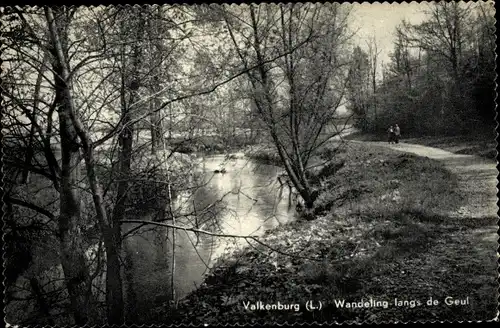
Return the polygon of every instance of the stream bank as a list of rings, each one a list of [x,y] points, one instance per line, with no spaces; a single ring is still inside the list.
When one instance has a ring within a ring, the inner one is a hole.
[[[318,186],[322,191],[315,206],[323,206],[323,213],[314,221],[299,220],[268,231],[259,238],[260,243],[250,240],[248,246],[225,255],[219,259],[201,286],[178,303],[175,309],[167,304],[154,308],[149,315],[150,322],[207,324],[228,323],[240,323],[336,321],[341,322],[385,321],[445,320],[481,320],[495,316],[496,308],[495,281],[496,277],[495,252],[480,251],[488,247],[494,250],[492,240],[468,233],[471,229],[492,224],[492,218],[484,218],[468,221],[438,215],[438,209],[454,209],[464,201],[457,188],[457,176],[449,172],[437,161],[371,145],[351,144],[336,156],[336,161],[344,161],[345,165],[334,175],[326,175],[318,179]],[[469,297],[470,305],[452,308],[442,304],[436,307],[418,306],[431,296],[440,300],[450,295],[458,298]],[[372,299],[389,302],[387,307],[343,308],[333,300],[357,301]],[[265,304],[288,304],[288,310],[252,310],[249,304],[258,304],[259,300]],[[305,306],[308,300],[322,301],[322,311],[307,311]],[[403,307],[394,302],[395,298],[407,301]]]

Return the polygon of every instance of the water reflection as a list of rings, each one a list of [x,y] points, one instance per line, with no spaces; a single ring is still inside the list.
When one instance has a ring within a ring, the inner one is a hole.
[[[292,220],[294,212],[288,203],[288,190],[281,190],[276,178],[283,171],[275,166],[259,164],[246,158],[225,161],[225,156],[212,156],[200,159],[197,175],[200,187],[195,189],[185,186],[186,190],[177,191],[178,196],[173,204],[176,220],[175,225],[186,227],[193,227],[216,234],[244,235],[260,236],[267,230]],[[159,296],[170,295],[172,264],[172,228],[144,226],[137,231],[135,235],[127,237],[124,243],[124,249],[133,265],[129,267],[127,279],[132,279],[138,304],[148,304]],[[239,247],[248,245],[244,239],[220,237],[175,229],[175,253],[174,282],[176,298],[182,298],[200,285],[207,270],[229,245]],[[124,232],[138,226],[138,224],[123,225]],[[225,168],[226,174],[217,174],[213,171]],[[152,220],[148,216],[140,219]]]
[[[294,213],[288,206],[288,191],[284,190],[279,198],[279,185],[276,179],[277,175],[281,173],[281,169],[274,166],[258,164],[245,158],[225,161],[224,156],[214,156],[203,159],[200,165],[200,170],[203,174],[205,185],[192,193],[184,193],[177,201],[177,206],[182,206],[186,213],[197,212],[197,222],[201,229],[215,233],[260,236],[267,230],[287,222],[293,218]],[[216,258],[222,254],[227,247],[233,245],[244,246],[248,243],[243,239],[216,237],[204,234],[196,234],[192,232],[176,231],[176,260],[175,281],[176,293],[178,297],[183,297],[203,281],[203,275]],[[194,218],[180,218],[178,224],[193,225]],[[215,174],[214,170],[220,170],[223,166],[226,170],[226,174]]]

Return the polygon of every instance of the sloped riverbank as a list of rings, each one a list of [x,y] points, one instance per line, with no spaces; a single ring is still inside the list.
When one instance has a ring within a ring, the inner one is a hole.
[[[256,242],[249,239],[249,246],[221,257],[206,279],[204,284],[173,307],[166,303],[152,310],[148,317],[151,322],[209,324],[225,323],[302,322],[358,322],[450,320],[492,320],[496,313],[496,242],[491,233],[496,231],[497,217],[489,216],[468,218],[449,215],[469,201],[461,192],[459,172],[452,173],[439,161],[394,150],[378,145],[351,142],[336,157],[336,162],[344,161],[345,165],[334,175],[325,174],[315,179],[322,192],[315,205],[324,209],[315,221],[296,221],[269,231]],[[309,311],[306,305],[319,305],[323,308]]]

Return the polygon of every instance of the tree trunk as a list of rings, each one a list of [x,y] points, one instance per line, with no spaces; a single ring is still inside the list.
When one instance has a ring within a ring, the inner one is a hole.
[[[64,273],[74,319],[77,325],[84,325],[88,323],[89,317],[89,310],[86,295],[90,278],[86,263],[82,242],[83,238],[80,230],[81,212],[80,193],[78,185],[80,181],[79,145],[77,141],[77,134],[73,126],[70,113],[71,105],[66,93],[70,89],[69,81],[65,79],[66,74],[64,64],[60,59],[64,59],[63,42],[60,38],[64,33],[65,26],[60,26],[66,23],[59,20],[57,25],[51,9],[46,9],[47,22],[51,31],[52,43],[52,52],[54,56],[53,64],[56,98],[60,101],[58,110],[59,118],[59,127],[61,143],[61,187],[60,196],[59,235],[61,251],[61,262]],[[62,9],[58,9],[56,13],[61,14]]]
[[[78,136],[82,144],[88,179],[100,228],[103,235],[107,258],[106,287],[107,310],[108,324],[123,324],[123,308],[122,285],[119,267],[119,262],[115,227],[110,227],[104,205],[102,189],[95,171],[95,162],[92,141],[75,111],[71,88],[71,80],[66,56],[67,42],[64,33],[57,28],[61,23],[60,14],[63,8],[56,9],[56,18],[51,7],[45,7],[45,15],[48,23],[53,50],[54,62],[54,72],[56,83],[56,98],[63,100],[59,110],[62,162],[59,230],[60,230],[62,264],[67,282],[71,303],[71,307],[77,325],[86,325],[89,319],[88,298],[84,297],[89,289],[90,279],[83,251],[81,232],[79,226],[80,215],[79,190],[77,184],[79,180],[79,150],[80,146],[77,142]]]
[[[79,147],[76,141],[77,137],[67,113],[67,106],[60,106],[59,112],[62,164],[60,202],[59,231],[59,236],[61,244],[61,261],[65,276],[76,325],[83,325],[87,323],[88,319],[88,308],[84,298],[87,288],[87,283],[89,279],[89,273],[86,266],[83,246],[81,241],[83,240],[80,228],[81,214],[80,193],[78,185],[80,178],[79,155]],[[59,82],[58,88],[60,86],[60,79],[56,78]],[[54,71],[57,72],[57,67],[54,67]]]
[[[161,115],[160,111],[153,111],[159,107],[155,96],[150,102],[151,118],[151,125],[150,129],[151,133],[152,151],[152,154],[154,154],[161,148],[163,136],[163,131],[162,126]],[[155,88],[151,88],[152,92],[156,92]]]
[[[48,322],[51,326],[55,325],[54,321],[51,316],[50,312],[50,308],[43,294],[43,292],[38,281],[35,277],[33,277],[29,279],[31,288],[36,299],[41,312],[46,317]]]
[[[119,255],[120,254],[121,236],[120,224],[113,224],[113,226],[109,227],[104,239],[104,243],[106,248],[106,294],[107,316],[108,324],[124,324],[124,319],[123,286],[121,275],[121,267]]]
[[[34,154],[34,140],[35,128],[33,124],[31,126],[30,132],[30,136],[27,151],[26,149],[25,161],[24,159],[25,168],[22,172],[22,184],[28,184],[30,181],[30,174],[29,167],[31,164]],[[35,113],[35,108],[34,111]]]
[[[130,110],[129,106],[135,102],[137,92],[140,85],[138,77],[138,72],[141,62],[141,55],[140,42],[144,28],[145,19],[141,17],[141,26],[137,32],[137,38],[135,41],[131,77],[130,81],[122,70],[121,109],[121,113],[123,120],[123,128],[119,135],[119,140],[120,150],[119,155],[118,182],[116,199],[113,210],[110,234],[112,240],[114,253],[116,264],[112,264],[108,269],[113,271],[120,279],[120,284],[116,285],[114,281],[107,281],[108,288],[115,288],[117,293],[119,288],[120,295],[116,295],[116,299],[110,299],[109,302],[115,302],[115,314],[109,306],[108,317],[113,320],[123,319],[123,302],[121,274],[121,269],[119,263],[119,255],[121,251],[122,242],[121,237],[121,221],[125,219],[125,212],[127,204],[129,187],[129,180],[131,172],[131,168],[133,145],[134,126],[131,122]],[[135,308],[136,304],[135,297],[127,297],[127,306]],[[125,269],[126,278],[130,273],[132,263],[130,261]],[[158,144],[157,131],[152,131],[152,136]],[[152,115],[151,119],[155,120],[156,116]],[[127,92],[129,96],[128,102],[126,99]],[[118,302],[122,302],[120,307]]]
[[[150,119],[151,120],[150,125],[151,145],[151,154],[154,155],[158,149],[158,142],[155,124],[155,116],[153,111],[154,109],[154,105],[152,100],[149,101],[149,102],[151,114]]]
[[[137,306],[137,295],[135,290],[134,281],[134,274],[133,251],[130,245],[125,240],[123,249],[124,257],[124,274],[126,285],[125,291],[126,298],[127,310],[125,313],[126,318],[126,323],[129,324],[136,323],[138,311]]]
[[[108,231],[107,254],[107,258],[108,264],[107,269],[111,274],[107,275],[106,284],[107,288],[108,322],[123,322],[123,297],[121,271],[119,256],[121,248],[121,222],[125,217],[128,188],[128,179],[130,175],[130,170],[133,140],[133,131],[132,127],[125,127],[119,135],[121,148],[119,158],[119,165],[118,184],[116,200],[113,211],[112,221]],[[125,124],[130,123],[129,114],[126,114]]]
[[[293,166],[283,148],[275,131],[271,131],[271,135],[275,144],[277,150],[281,160],[284,166],[288,176],[294,187],[295,187],[302,198],[307,208],[312,208],[315,200],[311,192],[307,187],[303,185],[299,176],[297,176],[296,171]]]

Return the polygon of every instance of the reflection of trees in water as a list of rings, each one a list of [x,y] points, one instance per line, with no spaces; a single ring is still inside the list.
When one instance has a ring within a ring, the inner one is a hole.
[[[287,216],[287,191],[279,192],[279,185],[275,179],[279,169],[268,165],[257,165],[252,162],[242,168],[235,165],[226,175],[215,175],[208,169],[203,173],[194,174],[193,179],[180,190],[176,190],[177,197],[174,202],[173,211],[176,218],[176,225],[195,228],[216,233],[253,234],[257,228],[264,230],[286,222],[287,218],[283,221],[283,216]],[[133,266],[127,281],[132,281],[127,285],[133,287],[130,299],[136,298],[136,304],[150,304],[156,299],[168,300],[170,292],[172,241],[172,229],[146,226],[139,229],[126,240],[126,251]],[[181,297],[196,288],[195,281],[200,281],[211,263],[227,245],[243,242],[245,240],[233,240],[176,229],[176,244],[175,287],[177,296]],[[142,307],[133,312],[140,313]]]
[[[152,227],[148,225],[136,230],[123,241],[123,255],[125,283],[125,295],[127,300],[129,321],[137,320],[136,315],[145,311],[154,303],[156,299],[169,295],[170,289],[168,281],[170,264],[168,254],[171,247],[168,238],[168,233],[167,228],[158,226]]]
[[[208,181],[212,177],[213,181],[202,188],[198,189],[193,196],[193,203],[196,207],[198,223],[202,223],[204,229],[214,232],[224,231],[223,226],[237,233],[244,233],[247,231],[236,232],[238,223],[241,226],[253,226],[261,224],[263,228],[270,228],[276,226],[279,222],[284,223],[289,216],[292,207],[287,203],[289,191],[281,188],[275,177],[280,170],[279,168],[271,165],[260,164],[251,160],[237,160],[229,164],[230,170],[224,175],[213,176],[210,171],[205,174]],[[215,168],[218,165],[211,162]]]
[[[289,189],[285,186],[281,186],[275,176],[277,175],[278,169],[267,165],[261,165],[257,164],[254,170],[253,180],[255,181],[255,196],[259,201],[260,206],[255,206],[255,210],[261,218],[263,227],[267,229],[286,222],[294,208],[289,195]],[[263,171],[269,174],[262,174]]]
[[[220,220],[224,215],[227,210],[228,206],[227,198],[228,194],[223,194],[217,186],[214,186],[213,182],[214,174],[207,172],[205,173],[199,173],[199,179],[204,183],[200,183],[199,187],[185,195],[183,202],[185,207],[182,210],[189,215],[185,215],[184,220],[197,228],[213,232],[217,231],[220,226]]]
[[[187,233],[183,230],[160,227],[144,226],[137,230],[124,241],[124,260],[128,274],[126,274],[127,286],[127,298],[131,300],[136,304],[141,304],[141,308],[129,309],[136,313],[140,313],[157,300],[168,301],[171,295],[170,282],[171,277],[173,241],[172,234],[175,230],[175,287],[177,296],[181,296],[193,289],[193,280],[185,277],[195,276],[197,272],[201,277],[211,259],[214,246],[216,242],[215,238],[203,234]],[[212,186],[206,176],[199,174],[193,174],[193,178],[176,190],[172,210],[176,220],[175,224],[180,226],[193,227],[213,232],[222,232],[221,220],[227,207],[227,203],[218,190]],[[142,218],[156,220],[157,216],[153,213]],[[131,230],[135,226],[128,226],[124,231]],[[166,215],[166,222],[170,221],[171,215]]]

